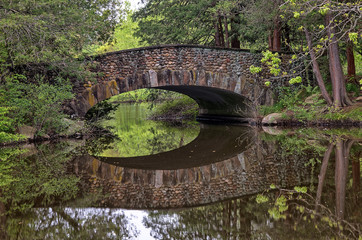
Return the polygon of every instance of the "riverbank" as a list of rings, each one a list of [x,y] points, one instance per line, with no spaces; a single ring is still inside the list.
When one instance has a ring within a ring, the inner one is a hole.
[[[260,125],[287,126],[301,126],[305,127],[314,126],[345,127],[351,126],[358,127],[362,126],[362,101],[360,100],[354,101],[353,105],[339,109],[335,109],[326,105],[322,104],[317,105],[313,103],[311,104],[304,103],[299,105],[294,106],[290,106],[278,112],[271,113],[260,117]]]

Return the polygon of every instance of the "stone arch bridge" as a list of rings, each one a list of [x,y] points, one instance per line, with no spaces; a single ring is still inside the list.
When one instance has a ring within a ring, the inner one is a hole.
[[[70,103],[68,107],[68,112],[83,117],[89,109],[97,103],[110,97],[125,92],[145,88],[161,88],[183,93],[195,99],[200,107],[200,115],[213,117],[222,115],[231,117],[240,116],[240,106],[244,107],[253,103],[272,104],[272,91],[264,86],[264,80],[258,78],[250,73],[249,69],[250,65],[260,65],[261,54],[238,49],[228,49],[190,45],[168,45],[164,46],[147,47],[113,52],[94,57],[90,62],[92,72],[98,73],[97,84],[87,84],[75,83],[74,91],[78,94]],[[289,62],[290,56],[282,55],[283,63]],[[264,79],[269,77],[264,72]],[[241,110],[245,112],[246,108]]]

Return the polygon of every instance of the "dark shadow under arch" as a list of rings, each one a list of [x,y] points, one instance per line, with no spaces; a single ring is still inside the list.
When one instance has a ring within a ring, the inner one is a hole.
[[[200,121],[237,122],[248,122],[248,119],[252,117],[252,112],[251,108],[252,104],[250,100],[245,97],[241,95],[228,90],[213,87],[199,86],[191,86],[183,85],[175,86],[169,85],[167,86],[155,87],[156,89],[160,89],[172,91],[184,94],[190,97],[196,101],[200,107],[199,114],[200,115],[196,118]]]

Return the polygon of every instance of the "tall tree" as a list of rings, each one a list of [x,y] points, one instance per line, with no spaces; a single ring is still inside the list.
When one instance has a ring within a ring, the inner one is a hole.
[[[300,1],[291,0],[286,2],[281,6],[284,11],[293,15],[295,19],[298,19],[301,25],[301,29],[304,29],[305,35],[308,45],[308,51],[311,57],[314,72],[316,76],[318,84],[325,99],[329,104],[333,104],[337,108],[350,105],[352,103],[348,98],[346,90],[344,77],[341,64],[338,42],[346,37],[347,34],[354,33],[358,36],[360,30],[359,26],[362,15],[361,13],[362,5],[360,1],[355,0],[346,2],[346,1],[319,0],[315,1],[308,1],[310,0]],[[317,58],[322,55],[324,51],[328,51],[328,60],[332,86],[333,98],[331,98],[326,90],[324,81],[318,63]]]
[[[165,44],[198,44],[219,46],[226,47],[230,46],[231,39],[235,42],[233,46],[237,46],[237,30],[235,30],[235,25],[238,21],[237,17],[240,12],[240,4],[244,1],[240,0],[229,0],[225,1],[217,0],[179,0],[175,1],[169,0],[148,0],[146,5],[135,13],[134,18],[139,21],[139,29],[135,35],[139,37],[145,42],[152,45]],[[231,33],[231,22],[235,24]]]

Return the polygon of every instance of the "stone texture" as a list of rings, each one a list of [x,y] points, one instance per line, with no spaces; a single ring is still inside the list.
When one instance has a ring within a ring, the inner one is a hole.
[[[272,103],[273,93],[265,87],[264,82],[271,77],[267,70],[263,70],[261,74],[257,76],[250,73],[249,68],[252,65],[260,65],[261,54],[255,53],[251,53],[245,50],[216,48],[200,46],[186,45],[171,45],[167,46],[148,47],[119,51],[98,56],[94,58],[92,71],[100,73],[98,78],[96,87],[93,86],[90,94],[88,85],[83,88],[77,88],[77,93],[84,98],[77,98],[76,101],[86,101],[82,103],[74,103],[70,106],[76,115],[82,116],[89,109],[78,109],[88,106],[92,106],[96,103],[119,93],[144,88],[169,85],[189,85],[210,86],[229,90],[243,95],[256,103],[263,105]],[[290,67],[289,65],[290,55],[282,55],[282,62],[281,67],[286,69]],[[278,80],[277,86],[283,85],[285,81]]]

